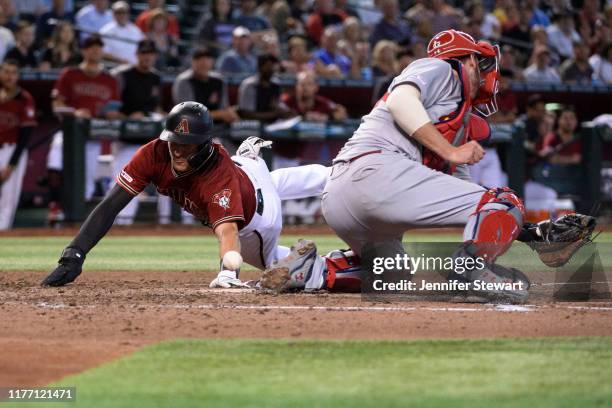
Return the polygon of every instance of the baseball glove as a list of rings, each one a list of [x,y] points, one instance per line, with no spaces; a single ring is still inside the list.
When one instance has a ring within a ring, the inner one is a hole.
[[[524,226],[528,233],[531,239],[525,241],[531,248],[537,252],[539,257],[543,263],[550,267],[560,267],[566,264],[571,258],[581,247],[595,239],[592,235],[596,224],[596,219],[591,216],[580,214],[567,214],[555,220],[547,220],[534,224],[528,224]]]

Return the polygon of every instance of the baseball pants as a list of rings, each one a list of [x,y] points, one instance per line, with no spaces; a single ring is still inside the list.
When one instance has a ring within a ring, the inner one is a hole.
[[[282,228],[282,215],[281,200],[296,199],[321,196],[329,174],[329,168],[319,165],[310,165],[280,169],[270,172],[262,158],[255,160],[245,157],[233,156],[232,160],[240,166],[251,180],[256,191],[260,189],[263,199],[263,210],[261,214],[255,213],[249,224],[240,231],[241,253],[245,262],[262,270],[268,267],[276,260],[284,258],[290,252],[289,248],[277,244]]]
[[[87,141],[85,148],[85,199],[90,200],[93,196],[95,189],[95,177],[98,164],[98,159],[101,149],[101,145],[99,141]],[[63,131],[59,131],[54,134],[47,158],[47,168],[59,171],[63,170]]]
[[[19,201],[22,188],[22,184],[27,165],[27,152],[25,149],[11,175],[5,182],[0,185],[0,230],[6,230],[11,228]],[[16,145],[7,143],[0,147],[0,169],[4,169],[8,164]]]
[[[483,187],[431,169],[401,154],[392,152],[383,152],[363,156],[351,162],[340,162],[334,165],[322,198],[322,208],[324,217],[340,238],[344,240],[356,254],[361,255],[361,251],[365,244],[377,242],[391,242],[402,253],[402,239],[404,232],[412,228],[466,224],[468,218],[474,211],[485,190]]]

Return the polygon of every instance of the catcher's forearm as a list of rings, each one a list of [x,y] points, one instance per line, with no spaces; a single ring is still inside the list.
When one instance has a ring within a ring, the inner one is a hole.
[[[87,254],[108,231],[112,225],[117,215],[131,200],[134,197],[116,184],[109,192],[102,202],[94,209],[83,224],[79,232],[68,247],[75,247]]]

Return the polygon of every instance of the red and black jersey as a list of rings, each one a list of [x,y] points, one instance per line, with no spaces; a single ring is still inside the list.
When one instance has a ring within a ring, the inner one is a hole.
[[[120,101],[119,87],[117,81],[108,73],[103,71],[96,75],[92,75],[85,73],[80,67],[70,67],[63,70],[52,91],[52,98],[61,98],[67,105],[76,109],[88,109],[94,117],[100,116],[102,108],[110,101]]]
[[[30,93],[25,90],[20,89],[11,100],[0,101],[0,143],[17,143],[19,134],[19,129],[23,127],[36,126],[35,111],[35,106],[34,101]]]
[[[247,174],[233,162],[225,149],[217,143],[212,144],[217,153],[218,159],[213,167],[206,170],[189,172],[177,175],[173,170],[167,142],[157,139],[141,147],[130,161],[116,178],[117,183],[132,195],[138,195],[150,182],[155,185],[159,193],[170,197],[180,206],[204,224],[214,229],[218,225],[225,222],[237,222],[240,230],[249,223],[256,211],[256,199],[254,187]]]

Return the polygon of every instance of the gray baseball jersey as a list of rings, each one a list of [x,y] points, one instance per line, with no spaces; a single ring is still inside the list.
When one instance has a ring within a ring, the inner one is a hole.
[[[467,166],[459,166],[453,176],[436,171],[422,164],[420,144],[400,129],[393,119],[383,99],[363,118],[360,126],[335,159],[332,173],[325,188],[322,201],[322,208],[326,221],[343,240],[359,255],[364,245],[370,242],[395,242],[400,249],[403,233],[410,228],[454,224],[464,224],[473,213],[485,189],[470,182]],[[461,81],[453,73],[451,65],[439,59],[424,58],[411,63],[390,85],[389,91],[402,84],[409,83],[419,88],[422,102],[432,122],[456,110],[461,102]],[[354,161],[349,159],[379,149],[382,153],[366,155]]]
[[[401,84],[410,84],[417,87],[421,94],[420,98],[432,122],[437,123],[440,117],[447,115],[456,110],[461,100],[461,83],[458,76],[454,75],[451,65],[443,60],[432,58],[424,58],[415,61],[403,70],[393,81],[388,89],[388,93]],[[363,117],[359,127],[340,152],[335,161],[344,161],[368,151],[377,150],[396,152],[404,154],[417,161],[421,161],[421,148],[419,143],[408,135],[394,122],[390,112],[384,100],[380,100],[369,114]]]

